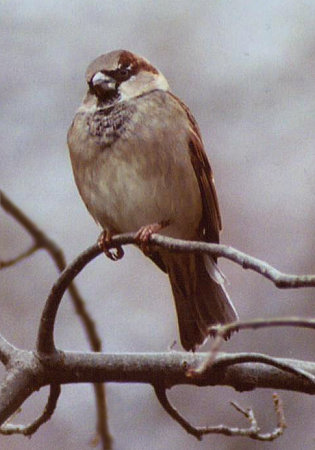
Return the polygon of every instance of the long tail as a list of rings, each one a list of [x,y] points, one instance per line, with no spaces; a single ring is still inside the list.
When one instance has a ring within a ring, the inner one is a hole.
[[[199,345],[203,343],[209,334],[208,328],[212,325],[232,322],[238,319],[237,313],[223,285],[223,277],[212,258],[205,259],[209,257],[200,255],[188,254],[169,254],[162,260],[166,265],[176,305],[181,343],[186,350],[194,350]]]

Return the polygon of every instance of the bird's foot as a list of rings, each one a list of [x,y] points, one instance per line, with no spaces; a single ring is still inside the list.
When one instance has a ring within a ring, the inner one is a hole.
[[[97,243],[99,247],[104,253],[107,257],[113,261],[116,261],[121,259],[124,255],[124,251],[120,245],[116,245],[115,247],[112,247],[111,240],[111,233],[107,230],[103,230],[103,231],[99,237]]]
[[[136,234],[135,238],[140,248],[146,256],[149,256],[152,252],[151,248],[150,247],[150,239],[151,235],[158,232],[162,229],[169,225],[169,221],[162,221],[160,222],[146,225],[141,227]]]

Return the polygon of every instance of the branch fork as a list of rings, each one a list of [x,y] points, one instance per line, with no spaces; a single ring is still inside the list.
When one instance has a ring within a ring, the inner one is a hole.
[[[286,426],[282,403],[277,393],[272,396],[278,425],[269,433],[261,433],[253,411],[242,407],[232,402],[232,406],[249,421],[248,428],[229,427],[225,425],[198,427],[192,425],[171,405],[165,390],[179,384],[189,384],[197,386],[216,385],[229,385],[239,391],[250,390],[260,387],[288,389],[315,394],[315,363],[303,361],[276,358],[256,353],[225,354],[220,351],[225,337],[235,330],[255,329],[277,326],[302,327],[315,330],[315,320],[295,317],[245,321],[213,327],[208,331],[216,335],[209,354],[172,352],[157,354],[100,354],[101,342],[92,319],[87,311],[83,300],[73,281],[89,262],[103,252],[97,243],[84,251],[67,266],[61,249],[32,222],[4,193],[0,191],[0,206],[32,236],[33,244],[19,255],[6,261],[0,261],[0,269],[9,268],[29,257],[39,249],[45,249],[54,261],[60,273],[47,298],[38,329],[36,351],[30,352],[18,349],[8,342],[0,335],[0,360],[7,370],[0,386],[0,433],[8,435],[15,433],[30,435],[51,417],[56,407],[62,383],[93,382],[95,387],[98,415],[97,429],[104,449],[111,449],[111,437],[108,429],[104,386],[99,382],[139,382],[151,384],[159,401],[168,414],[188,432],[200,440],[204,434],[216,433],[232,436],[246,436],[255,440],[270,441],[282,435]],[[150,244],[176,252],[206,253],[215,257],[224,257],[244,268],[255,271],[271,281],[279,288],[315,287],[315,275],[296,275],[282,273],[267,263],[228,246],[224,245],[179,240],[152,233],[148,239]],[[54,338],[54,327],[59,306],[67,289],[87,332],[93,353],[65,352],[56,349]],[[9,422],[12,415],[34,391],[46,385],[50,385],[50,394],[42,414],[29,425],[13,425]],[[137,233],[129,233],[111,237],[106,246],[107,250],[130,244],[137,244]]]

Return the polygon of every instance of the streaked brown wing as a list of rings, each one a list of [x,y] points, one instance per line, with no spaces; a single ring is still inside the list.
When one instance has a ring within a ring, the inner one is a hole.
[[[212,170],[205,152],[199,128],[197,123],[187,106],[179,99],[172,94],[171,94],[181,105],[185,111],[190,123],[189,142],[189,149],[191,160],[198,182],[203,204],[203,214],[201,226],[203,230],[203,237],[205,241],[219,243],[219,233],[222,228],[221,218]]]

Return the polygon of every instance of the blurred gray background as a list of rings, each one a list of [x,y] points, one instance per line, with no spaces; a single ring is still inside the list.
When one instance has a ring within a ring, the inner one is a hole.
[[[84,71],[89,62],[100,54],[114,49],[125,48],[145,56],[166,75],[174,92],[188,104],[200,124],[206,148],[214,169],[224,226],[222,241],[267,261],[284,271],[295,273],[315,272],[314,242],[315,134],[315,2],[288,0],[198,0],[72,1],[10,0],[0,5],[1,60],[0,83],[1,107],[1,152],[0,187],[61,246],[69,260],[96,240],[99,231],[80,200],[73,180],[66,144],[66,132],[85,91]],[[178,336],[173,302],[167,278],[136,249],[128,248],[124,259],[115,264],[101,256],[94,261],[77,280],[103,339],[105,351],[165,351]],[[289,427],[283,437],[273,443],[259,443],[248,439],[208,436],[200,443],[186,433],[165,414],[148,386],[111,384],[107,386],[110,428],[118,450],[210,449],[315,449],[314,420],[315,400],[309,396],[282,392]],[[48,291],[56,276],[55,268],[43,251],[27,261],[0,273],[0,332],[17,346],[33,349],[40,314]],[[0,437],[0,449],[87,449],[94,436],[95,414],[93,391],[90,385],[64,386],[58,407],[51,421],[42,427],[31,440],[21,437]],[[279,291],[269,282],[222,259],[220,265],[229,280],[228,289],[242,318],[270,317],[288,315],[310,316],[315,314],[313,290]],[[205,388],[179,387],[170,392],[170,396],[178,409],[195,424],[204,425],[222,423],[243,426],[247,423],[229,406],[229,399],[253,407],[264,430],[268,430],[275,424],[270,390],[239,394],[228,388]],[[314,359],[315,344],[311,331],[273,330],[241,332],[223,347],[225,351],[257,351],[279,356]],[[60,349],[88,350],[86,338],[66,296],[58,316],[56,339]],[[2,259],[12,257],[30,244],[30,238],[0,210],[0,255]],[[29,399],[16,421],[30,420],[38,414],[45,402],[47,390]]]

